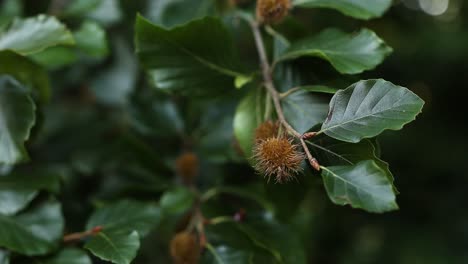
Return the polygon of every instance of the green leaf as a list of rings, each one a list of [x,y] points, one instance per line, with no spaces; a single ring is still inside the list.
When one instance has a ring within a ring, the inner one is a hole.
[[[254,142],[255,132],[256,128],[262,123],[264,115],[265,95],[263,89],[252,87],[249,92],[241,101],[237,107],[233,122],[234,134],[245,157],[250,160],[253,155],[252,151]]]
[[[343,32],[337,29],[327,29],[315,36],[311,37],[292,43],[290,47],[280,56],[279,61],[294,59],[305,56],[311,56],[321,58],[331,63],[333,67],[341,73],[346,74],[356,74],[374,68],[382,62],[392,51],[390,47],[372,31],[368,29],[363,29],[357,33],[349,34]]]
[[[386,176],[393,185],[394,178],[389,168],[389,164],[381,159],[379,157],[375,144],[369,139],[364,139],[357,143],[350,143],[341,141],[328,137],[324,137],[313,143],[307,142],[308,144],[312,145],[312,150],[315,154],[314,156],[319,160],[321,164],[325,166],[344,165],[353,165],[364,160],[374,160],[378,166],[384,170]],[[397,190],[394,186],[394,191],[398,194]]]
[[[146,136],[152,136],[169,137],[183,133],[184,128],[184,124],[182,115],[174,101],[169,98],[160,94],[153,94],[155,93],[148,94],[140,93],[138,97],[128,105],[131,117],[130,121],[137,131]],[[154,92],[153,90],[149,90],[146,92]]]
[[[119,106],[127,104],[130,93],[134,90],[137,79],[138,67],[137,62],[131,49],[128,44],[124,41],[122,37],[116,37],[112,42],[114,50],[114,57],[113,64],[102,71],[92,80],[91,88],[99,101],[108,105],[115,105]]]
[[[92,252],[96,256],[104,260],[112,262],[118,264],[130,264],[132,260],[136,257],[137,252],[140,246],[139,236],[137,230],[130,233],[115,230],[110,232],[103,231],[94,236],[90,241],[86,243],[84,247]]]
[[[260,215],[249,215],[244,223],[230,222],[226,222],[215,226],[207,230],[212,236],[208,238],[215,241],[221,241],[221,246],[225,240],[229,246],[254,253],[256,255],[268,253],[275,259],[267,262],[253,262],[256,263],[283,263],[306,264],[306,258],[305,251],[298,235],[286,225],[278,222],[270,214]]]
[[[325,187],[329,197],[335,204],[342,205],[350,205],[354,208],[360,208],[370,212],[380,213],[398,209],[395,199],[396,199],[392,184],[386,175],[385,170],[380,167],[372,160],[365,160],[351,166],[340,166],[322,167],[322,175]]]
[[[68,16],[77,16],[85,14],[91,11],[97,7],[103,1],[101,0],[74,0],[76,1],[67,2],[67,5],[63,11],[63,15]]]
[[[10,51],[0,51],[0,74],[5,74],[10,75],[26,86],[30,87],[33,92],[38,94],[42,102],[48,102],[50,95],[50,91],[48,75],[46,71],[41,67],[37,64],[26,57],[19,55],[14,52]]]
[[[193,193],[190,189],[183,187],[179,187],[166,191],[160,199],[160,203],[161,209],[168,213],[175,214],[184,212],[191,207],[193,203],[195,198]]]
[[[16,19],[5,32],[0,33],[0,50],[10,49],[23,55],[35,53],[50,47],[63,44],[74,44],[74,40],[72,35],[66,27],[54,17],[43,15],[39,15],[35,17],[24,19]]]
[[[393,0],[293,0],[293,6],[303,7],[310,8],[328,8],[335,9],[346,15],[361,19],[368,19],[382,16],[385,11],[391,6]]]
[[[92,262],[90,258],[87,254],[87,253],[80,249],[74,248],[65,248],[58,253],[53,256],[46,259],[39,263],[48,264],[92,264]]]
[[[106,37],[106,33],[104,29],[98,24],[94,22],[89,21],[85,21],[77,32],[73,33],[75,38],[77,47],[82,51],[91,56],[95,58],[101,58],[107,56],[109,51]]]
[[[106,232],[121,231],[125,231],[130,232],[136,230],[143,238],[151,229],[159,224],[161,217],[160,209],[154,204],[127,200],[123,200],[113,204],[105,206],[95,211],[88,221],[86,227],[88,230],[101,225]]]
[[[72,64],[76,62],[80,59],[85,62],[99,60],[105,58],[109,53],[105,30],[95,22],[89,21],[85,21],[81,26],[78,31],[74,32],[76,44],[75,46],[55,46],[29,56],[36,62],[49,69],[55,70]]]
[[[281,102],[283,109],[284,114],[289,123],[300,133],[306,132],[315,126],[321,123],[327,114],[328,103],[328,99],[325,97],[305,91],[298,91],[284,98]]]
[[[253,238],[249,237],[246,233],[239,230],[239,224],[233,221],[214,225],[210,225],[206,227],[206,234],[210,243],[207,247],[210,252],[203,255],[201,263],[220,264],[243,263],[279,263],[272,254],[268,249],[264,248],[262,244],[256,244],[257,242]]]
[[[251,260],[254,254],[254,253],[247,251],[233,248],[222,245],[223,246],[213,247],[210,243],[207,246],[208,251],[211,253],[211,258],[205,254],[204,253],[205,257],[202,261],[202,263],[207,264],[241,264],[252,263]]]
[[[48,202],[43,204],[16,216],[10,216],[0,215],[0,246],[4,247],[13,251],[29,256],[47,254],[56,248],[61,239],[64,225],[64,221],[61,212],[61,207],[59,203],[55,202]]]
[[[415,119],[416,115],[420,113],[425,102],[411,91],[403,87],[395,85],[382,79],[377,80],[367,80],[356,83],[347,88],[336,93],[331,101],[328,116],[323,124],[319,133],[324,133],[339,140],[355,143],[364,138],[370,138],[378,135],[386,129],[399,130],[406,124]]]
[[[8,252],[4,250],[0,249],[0,264],[7,264],[11,263],[9,261],[9,252]]]
[[[28,159],[28,155],[23,144],[29,137],[30,131],[35,122],[35,104],[28,94],[28,92],[14,79],[5,75],[0,75],[0,163],[11,164],[17,163]]]
[[[239,76],[235,78],[235,87],[238,89],[242,88],[244,86],[248,83],[252,81],[253,77],[254,76]]]
[[[78,60],[78,56],[75,47],[61,46],[54,46],[56,47],[49,48],[38,53],[33,54],[29,56],[33,61],[46,68],[52,70],[58,69],[62,67],[70,65],[74,63]]]
[[[0,177],[0,214],[9,215],[15,214],[27,206],[37,195],[39,190],[47,190],[53,192],[57,192],[60,186],[60,178],[56,175],[48,174],[38,175],[11,175]]]
[[[93,9],[86,12],[86,17],[96,21],[103,25],[107,27],[111,26],[119,22],[123,18],[123,14],[119,0],[100,0],[98,5],[93,8]]]
[[[297,234],[285,224],[277,222],[270,214],[265,214],[263,217],[253,218],[244,224],[239,224],[238,227],[240,231],[245,233],[248,237],[258,245],[260,245],[272,253],[279,261],[283,263],[306,264],[306,257],[305,250]]]
[[[191,20],[203,17],[212,13],[214,6],[212,0],[180,0],[176,1],[170,0],[150,0],[148,4],[147,12],[146,14],[150,20],[157,24],[169,27],[186,23]]]
[[[232,39],[227,30],[219,19],[210,17],[192,21],[187,24],[170,29],[166,29],[152,24],[139,15],[136,21],[136,52],[144,67],[148,69],[150,77],[156,87],[166,91],[176,91],[185,95],[200,96],[221,94],[234,87],[234,79],[240,76],[248,77],[241,73],[238,58],[235,51]]]

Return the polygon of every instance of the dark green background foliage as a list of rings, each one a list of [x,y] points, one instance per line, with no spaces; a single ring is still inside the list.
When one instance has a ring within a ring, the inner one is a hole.
[[[251,29],[224,0],[42,0],[34,1],[0,0],[0,264],[45,263],[49,264],[130,263],[171,263],[168,245],[201,195],[201,213],[220,222],[204,226],[210,247],[201,255],[200,263],[347,263],[355,264],[380,263],[468,263],[468,215],[466,205],[468,130],[463,92],[468,61],[468,4],[461,0],[449,0],[446,12],[438,16],[427,15],[418,5],[445,1],[415,0],[394,1],[386,0],[293,0],[294,9],[284,21],[263,31],[265,43],[271,61],[275,62],[274,82],[280,92],[299,86],[299,90],[282,99],[285,117],[298,132],[322,131],[309,147],[324,168],[317,174],[304,163],[305,171],[294,181],[284,184],[267,183],[250,165],[241,153],[251,157],[252,133],[265,113],[265,91],[260,89],[261,77]],[[176,171],[176,159],[187,150],[194,151],[200,160],[195,192],[184,186]],[[63,242],[63,235],[90,230],[98,226],[105,227],[102,231],[73,242]],[[243,18],[254,11],[253,1],[240,1]],[[400,131],[396,131],[415,117],[423,104],[425,100],[423,115]],[[241,208],[247,213],[242,221],[232,221]],[[384,112],[365,107],[378,101]],[[352,115],[342,114],[347,107],[355,109],[363,108]],[[350,179],[357,185],[352,188],[345,183]]]

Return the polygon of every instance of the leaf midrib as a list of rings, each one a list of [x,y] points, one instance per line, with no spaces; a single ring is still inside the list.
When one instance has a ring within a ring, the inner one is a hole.
[[[376,115],[390,110],[395,111],[404,112],[404,111],[396,109],[394,109],[396,104],[398,103],[405,97],[403,96],[393,104],[392,105],[392,106],[376,112],[372,112],[372,113],[367,115],[352,119],[349,120],[329,127],[324,128],[326,129],[322,129],[317,133],[322,133],[334,128],[343,126],[347,124],[352,122],[356,122],[358,120],[366,118],[373,116],[377,116]],[[349,97],[348,99],[347,106],[349,105]],[[325,122],[324,125],[326,124]]]
[[[325,167],[323,167],[321,168],[332,175],[336,178],[337,178],[361,191],[366,193],[372,197],[376,197],[376,199],[380,200],[385,202],[385,200],[381,199],[379,199],[379,196],[376,196],[371,193],[372,192],[367,191],[364,189],[343,178],[336,174],[332,171],[329,169]],[[345,189],[347,190],[346,187]]]
[[[199,56],[198,56],[175,41],[165,36],[165,33],[169,33],[171,31],[163,31],[162,29],[158,28],[158,30],[165,32],[162,34],[158,34],[163,40],[174,46],[178,49],[192,57],[197,61],[203,65],[211,69],[232,77],[245,76],[244,74],[225,68],[215,63],[213,63]],[[149,23],[146,21],[144,21],[144,23]]]

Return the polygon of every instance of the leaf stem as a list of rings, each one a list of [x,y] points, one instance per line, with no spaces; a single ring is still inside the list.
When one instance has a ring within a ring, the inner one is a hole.
[[[73,233],[66,235],[63,238],[63,242],[67,243],[68,242],[78,241],[85,238],[96,235],[102,231],[103,227],[101,226],[97,226],[87,231]]]
[[[302,134],[295,130],[287,121],[284,115],[280,100],[280,95],[274,85],[272,76],[272,72],[266,53],[263,41],[258,22],[250,19],[246,21],[248,21],[251,27],[259,56],[262,73],[264,81],[264,85],[270,95],[271,95],[276,112],[279,120],[289,133],[296,137],[300,141],[307,158],[310,164],[315,170],[320,171],[320,166],[317,160],[313,157],[308,148],[302,136]]]
[[[300,87],[295,87],[293,88],[292,88],[284,92],[279,94],[280,95],[280,99],[286,98],[288,96],[300,90],[302,88]]]

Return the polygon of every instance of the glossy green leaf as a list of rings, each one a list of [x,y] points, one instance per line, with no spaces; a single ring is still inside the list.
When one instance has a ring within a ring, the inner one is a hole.
[[[123,200],[103,207],[94,212],[88,221],[86,227],[88,230],[101,225],[106,232],[121,231],[126,231],[130,232],[136,230],[143,238],[151,229],[159,224],[161,216],[160,209],[154,204],[127,200]]]
[[[23,19],[16,19],[5,32],[0,33],[0,50],[10,49],[23,55],[35,53],[43,50],[49,47],[60,45],[74,44],[74,40],[72,35],[64,25],[54,17],[43,15],[37,15],[39,16]]]
[[[327,115],[328,103],[328,99],[325,97],[305,91],[299,91],[288,96],[282,100],[282,105],[284,114],[289,123],[300,133],[306,132],[316,125],[320,124]]]
[[[116,264],[130,264],[135,257],[140,246],[139,236],[137,231],[130,232],[123,232],[116,230],[108,232],[104,231],[99,233],[86,243],[84,247],[90,251],[96,256],[103,260],[109,261]]]
[[[30,87],[33,93],[37,93],[40,98],[42,102],[48,102],[50,95],[50,91],[48,75],[46,71],[41,67],[37,64],[29,59],[11,51],[0,51],[0,74],[5,74],[10,75],[26,86]]]
[[[162,25],[166,27],[171,27],[177,25],[183,24],[195,19],[203,17],[212,13],[214,6],[211,0],[180,0],[176,1],[170,0],[148,0],[148,7],[146,10],[146,14],[150,20],[157,24]],[[186,8],[189,6],[191,8]]]
[[[251,91],[243,98],[237,107],[233,122],[234,134],[244,155],[247,159],[251,159],[253,156],[252,150],[253,148],[255,134],[255,130],[263,121],[264,116],[265,94],[263,89],[257,89],[254,87],[252,87]]]
[[[28,155],[24,146],[24,142],[29,138],[30,131],[35,122],[35,105],[33,101],[30,97],[27,90],[19,83],[14,79],[9,76],[4,75],[0,75],[0,164],[12,164],[27,160],[28,159]]]
[[[0,214],[8,215],[12,215],[16,213],[24,208],[37,196],[38,192],[37,190],[0,190]]]
[[[393,185],[394,178],[389,168],[389,164],[381,159],[379,157],[375,144],[369,139],[364,139],[357,143],[350,143],[341,141],[328,137],[324,137],[312,143],[308,142],[312,147],[310,148],[314,153],[316,158],[321,161],[319,162],[325,166],[348,165],[353,165],[364,160],[374,160],[378,166],[386,172],[386,176]],[[398,194],[397,190],[394,186],[394,191]]]
[[[161,208],[165,212],[174,214],[181,213],[189,209],[192,205],[195,199],[194,194],[190,189],[183,187],[179,187],[168,190],[164,193],[160,200],[160,204]]]
[[[30,256],[47,254],[56,248],[61,240],[64,225],[64,221],[62,216],[60,203],[54,202],[48,202],[43,204],[16,216],[10,216],[0,215],[0,246],[22,254]]]
[[[395,199],[396,199],[392,184],[386,175],[385,170],[377,165],[375,161],[371,160],[362,161],[350,166],[340,166],[322,167],[322,175],[325,187],[329,197],[335,204],[342,205],[350,205],[354,208],[360,208],[370,212],[380,213],[398,209]]]
[[[54,46],[56,47],[49,48],[38,53],[33,54],[29,56],[31,59],[40,65],[48,69],[53,70],[70,65],[78,61],[78,55],[75,49],[77,47],[59,46]]]
[[[53,192],[57,192],[60,186],[60,178],[56,175],[49,174],[39,175],[36,174],[32,175],[12,175],[7,175],[9,176],[0,177],[0,214],[9,215],[15,214],[27,206],[37,195],[39,190],[47,190]]]
[[[293,4],[294,6],[310,8],[329,8],[337,10],[346,15],[361,19],[368,19],[382,16],[385,11],[391,6],[393,0],[293,0]]]
[[[176,91],[186,95],[199,96],[220,94],[234,88],[235,77],[244,76],[240,71],[240,67],[231,36],[220,20],[216,18],[208,17],[192,21],[187,24],[170,29],[165,29],[153,24],[139,15],[136,22],[136,52],[142,63],[148,70],[150,78],[157,88],[168,91]]]
[[[74,248],[65,248],[53,256],[41,261],[40,263],[43,264],[92,264],[92,262],[90,258],[87,254],[87,253],[80,249]]]
[[[395,85],[382,79],[377,80],[369,80],[356,83],[347,88],[336,93],[331,101],[328,116],[322,126],[320,133],[324,133],[339,140],[355,143],[364,138],[370,138],[376,136],[387,129],[398,130],[408,123],[415,119],[416,115],[420,113],[425,102],[411,91],[403,87]]]
[[[95,58],[101,58],[107,56],[108,52],[109,52],[108,47],[105,30],[98,24],[94,22],[89,21],[85,21],[77,32],[74,33],[77,48],[89,55]]]
[[[327,29],[315,36],[292,43],[290,47],[280,56],[279,61],[294,59],[301,57],[308,56],[317,57],[325,60],[331,63],[333,67],[341,73],[346,74],[356,74],[368,70],[373,69],[383,61],[385,57],[391,53],[392,49],[372,31],[367,29],[363,29],[357,33],[349,34],[343,32],[337,29]]]

